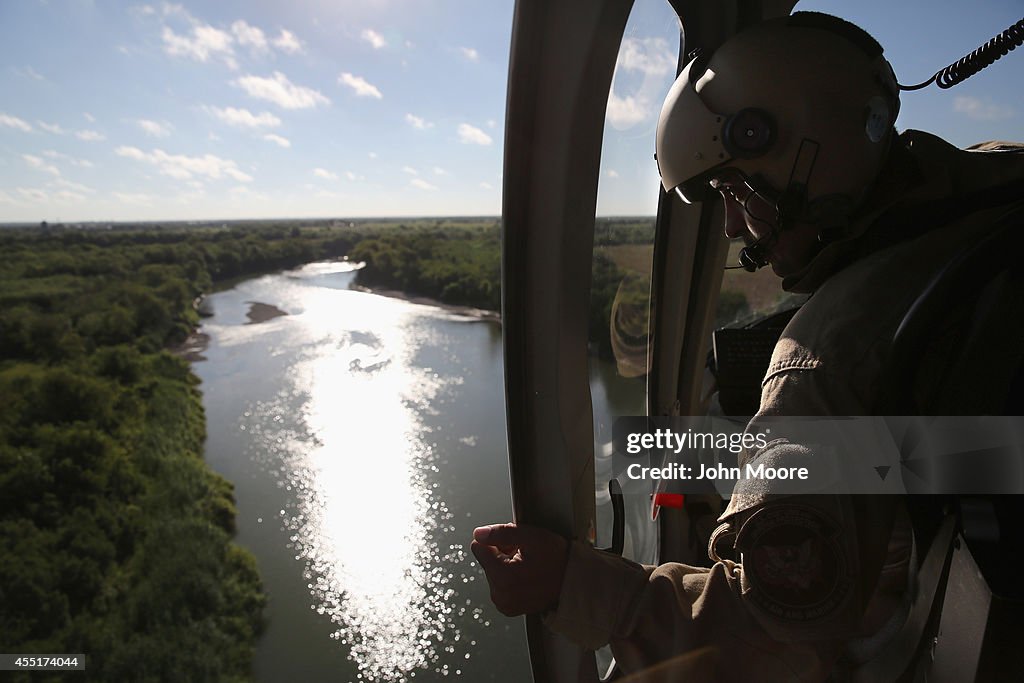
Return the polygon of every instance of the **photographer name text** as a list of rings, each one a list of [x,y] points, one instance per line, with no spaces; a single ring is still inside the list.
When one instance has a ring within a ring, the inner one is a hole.
[[[650,467],[635,463],[627,467],[626,474],[630,479],[673,480],[688,481],[695,480],[731,480],[750,479],[773,480],[807,480],[810,475],[807,467],[775,467],[764,464],[749,463],[742,467],[728,466],[719,463],[711,466],[700,464],[692,466],[673,463],[660,467]]]

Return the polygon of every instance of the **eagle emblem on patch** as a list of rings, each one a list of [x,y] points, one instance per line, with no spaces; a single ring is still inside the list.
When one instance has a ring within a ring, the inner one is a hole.
[[[795,622],[810,622],[825,618],[840,608],[852,594],[852,581],[845,555],[838,539],[840,527],[819,509],[803,505],[780,503],[767,505],[753,514],[743,525],[737,538],[737,547],[742,554],[743,572],[752,589],[746,597],[767,613],[780,620]]]

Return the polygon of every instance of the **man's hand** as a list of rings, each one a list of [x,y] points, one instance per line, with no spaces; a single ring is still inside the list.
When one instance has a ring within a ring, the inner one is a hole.
[[[537,613],[553,608],[557,604],[568,555],[568,540],[542,528],[510,524],[499,524],[475,528],[471,550],[484,570],[491,589],[491,599],[499,611],[508,616]]]

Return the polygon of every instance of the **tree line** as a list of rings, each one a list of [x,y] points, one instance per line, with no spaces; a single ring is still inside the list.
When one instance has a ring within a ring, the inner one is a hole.
[[[494,311],[501,310],[501,286],[500,222],[483,222],[474,224],[440,225],[422,222],[402,224],[395,230],[365,236],[349,253],[350,260],[367,264],[358,273],[357,282],[368,287],[388,288],[432,298],[444,303],[467,305]],[[592,265],[588,339],[601,357],[611,358],[612,352],[609,327],[613,302],[618,294],[621,302],[646,309],[649,286],[649,273],[639,277],[619,265],[599,248],[628,244],[650,244],[653,239],[654,222],[649,219],[598,219],[595,228],[595,251]]]

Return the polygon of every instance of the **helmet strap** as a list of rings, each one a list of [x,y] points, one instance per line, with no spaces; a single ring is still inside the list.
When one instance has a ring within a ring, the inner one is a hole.
[[[780,219],[780,230],[784,230],[796,221],[810,223],[817,227],[819,241],[823,246],[841,237],[846,233],[853,207],[853,203],[848,196],[841,194],[826,195],[808,203],[808,183],[816,162],[821,145],[816,141],[806,138],[801,141],[786,189],[779,198],[778,206]]]
[[[802,217],[807,207],[807,191],[809,180],[814,168],[820,147],[819,142],[805,137],[801,142],[796,155],[787,184],[778,201],[779,223],[780,230],[784,230],[794,221]]]

